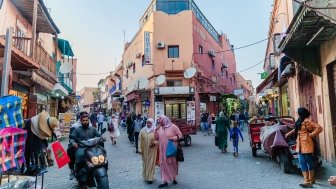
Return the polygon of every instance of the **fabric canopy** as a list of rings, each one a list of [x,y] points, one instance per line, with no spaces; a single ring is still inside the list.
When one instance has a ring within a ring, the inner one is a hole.
[[[63,55],[72,56],[74,56],[74,54],[70,45],[69,41],[62,39],[59,38],[58,41],[58,46]]]

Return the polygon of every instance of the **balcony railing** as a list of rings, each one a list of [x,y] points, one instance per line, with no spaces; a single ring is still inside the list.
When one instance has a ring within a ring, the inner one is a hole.
[[[17,49],[23,53],[24,54],[31,58],[36,62],[38,63],[50,72],[55,75],[56,75],[56,65],[54,62],[54,61],[47,51],[39,44],[36,44],[35,55],[36,56],[32,57],[31,52],[31,38],[24,37],[20,37],[14,36],[13,39],[13,47]],[[5,36],[2,35],[1,38],[5,39]]]
[[[52,58],[49,54],[41,45],[37,44],[36,46],[36,50],[34,60],[40,64],[40,65],[44,67],[50,72],[55,75],[56,75],[56,64],[55,64],[53,59]]]

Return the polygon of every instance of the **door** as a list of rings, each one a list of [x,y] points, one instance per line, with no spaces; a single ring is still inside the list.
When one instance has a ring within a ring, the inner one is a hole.
[[[330,111],[332,112],[336,112],[336,60],[335,62],[328,65],[327,68],[327,73],[329,90],[330,106]],[[331,113],[332,123],[333,127],[333,135],[335,150],[336,148],[336,115],[335,113]],[[336,156],[336,151],[335,154]]]
[[[317,121],[317,110],[315,94],[314,81],[314,79],[313,74],[306,70],[302,68],[301,68],[298,74],[299,88],[299,97],[300,106],[303,107],[307,108],[311,113],[311,119],[315,121]]]

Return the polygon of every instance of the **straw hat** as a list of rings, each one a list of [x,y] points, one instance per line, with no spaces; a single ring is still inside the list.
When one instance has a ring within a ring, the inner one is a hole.
[[[59,123],[57,119],[53,117],[50,117],[49,113],[45,111],[42,112],[38,114],[38,115],[31,118],[32,125],[31,129],[33,133],[41,139],[46,139],[52,136],[53,130],[59,126]]]

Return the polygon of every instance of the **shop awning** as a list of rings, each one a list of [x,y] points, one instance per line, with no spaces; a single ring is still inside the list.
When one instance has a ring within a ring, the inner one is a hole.
[[[63,55],[69,56],[73,57],[74,55],[74,54],[70,45],[69,41],[62,39],[59,38],[58,41],[58,46]]]
[[[286,33],[287,35],[284,37],[279,46],[280,52],[286,52],[296,48],[301,48],[306,47],[317,46],[324,42],[329,40],[336,36],[336,23],[311,9],[301,5],[301,6],[295,15]]]
[[[257,87],[256,92],[257,94],[261,92],[263,90],[264,90],[266,86],[271,85],[271,86],[275,84],[274,83],[278,80],[278,68],[276,68],[261,84]]]
[[[301,5],[294,17],[286,33],[287,35],[284,37],[279,46],[279,50],[289,56],[299,64],[311,72],[317,75],[321,75],[321,69],[320,46],[323,42],[331,40],[332,38],[336,36],[336,22],[335,22],[327,18],[330,17],[327,12],[324,12],[327,16],[321,14],[320,11],[325,11],[320,9],[318,13],[316,11]]]
[[[67,89],[65,89],[61,83],[56,83],[53,87],[53,88],[51,93],[57,97],[60,96],[67,96],[69,93]]]
[[[52,19],[45,5],[42,0],[38,0],[38,4],[39,4],[37,12],[37,27],[36,25],[37,32],[54,34],[58,34],[61,32],[60,31]],[[15,6],[28,21],[31,25],[32,23],[33,17],[33,13],[34,5],[33,1],[21,0],[11,0],[11,1]]]

